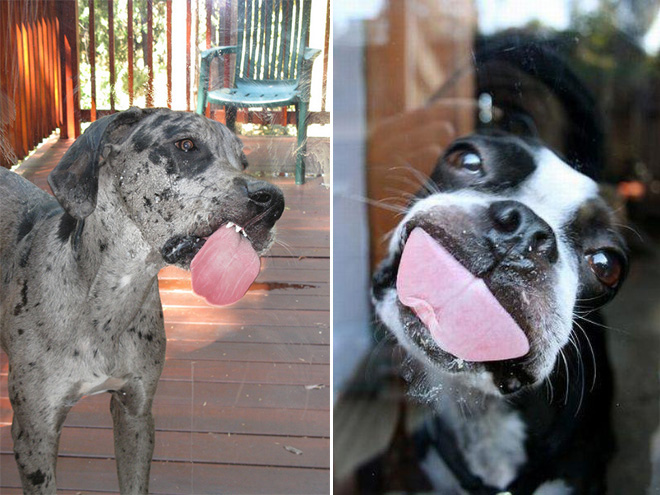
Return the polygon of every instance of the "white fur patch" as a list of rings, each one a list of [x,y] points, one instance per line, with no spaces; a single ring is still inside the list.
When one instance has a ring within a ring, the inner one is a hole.
[[[540,486],[534,493],[534,495],[569,495],[573,493],[573,489],[563,480],[554,480],[550,482],[547,482]]]
[[[493,413],[485,415],[474,421],[466,422],[463,428],[463,448],[465,452],[467,462],[472,472],[477,475],[489,485],[503,489],[514,480],[520,468],[527,460],[524,442],[526,438],[526,428],[524,423],[517,412],[505,411],[501,414]]]
[[[83,382],[80,387],[79,392],[80,396],[89,395],[93,395],[113,390],[120,390],[125,384],[127,380],[103,375],[91,382]]]
[[[123,288],[127,286],[128,286],[131,281],[131,275],[125,275],[123,276],[122,276],[119,282],[119,288]]]

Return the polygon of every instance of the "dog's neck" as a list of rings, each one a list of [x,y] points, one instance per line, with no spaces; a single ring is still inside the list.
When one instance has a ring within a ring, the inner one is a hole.
[[[165,264],[162,258],[144,239],[141,232],[135,224],[112,199],[100,193],[97,208],[72,234],[68,247],[79,268],[81,280],[88,292],[88,299],[113,300],[116,308],[122,308],[117,317],[123,321],[118,321],[115,327],[120,330],[126,328],[143,305],[148,296],[157,286],[157,273]]]
[[[430,405],[435,416],[428,427],[432,451],[446,462],[451,457],[454,476],[462,482],[459,472],[463,471],[477,477],[487,486],[503,488],[513,481],[519,468],[525,461],[525,426],[518,412],[500,397],[488,394],[449,374],[435,372],[434,386],[438,388],[437,397]],[[442,480],[433,480],[433,470],[426,472],[437,486]],[[457,453],[460,453],[461,461],[457,462]],[[443,435],[441,431],[450,432],[449,436]],[[427,373],[426,378],[427,384],[431,377]],[[432,466],[430,458],[425,461]]]

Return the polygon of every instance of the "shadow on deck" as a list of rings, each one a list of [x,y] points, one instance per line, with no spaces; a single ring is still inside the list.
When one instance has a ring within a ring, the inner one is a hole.
[[[283,189],[288,207],[278,225],[279,242],[263,260],[261,274],[246,296],[229,308],[213,308],[192,293],[188,273],[172,267],[162,270],[159,277],[168,339],[167,360],[154,402],[156,444],[151,474],[151,492],[162,494],[241,493],[258,494],[329,493],[330,406],[329,249],[329,192],[317,178],[302,186],[295,186],[291,178],[271,180]],[[83,398],[69,413],[61,439],[57,473],[59,493],[117,493],[117,486],[108,394]],[[10,426],[12,414],[7,391],[7,356],[0,352],[0,493],[20,493],[20,483],[13,456]],[[56,141],[27,160],[18,171],[47,191],[46,177],[73,141]]]

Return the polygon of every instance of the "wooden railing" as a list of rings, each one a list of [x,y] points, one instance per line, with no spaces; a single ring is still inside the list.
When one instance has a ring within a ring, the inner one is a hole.
[[[178,16],[173,19],[175,8],[182,9],[183,0],[165,0],[165,19],[156,16],[156,10],[162,10],[163,1],[151,0],[48,0],[13,1],[0,0],[0,166],[9,167],[26,156],[40,142],[59,127],[62,139],[80,136],[80,121],[90,121],[123,108],[119,101],[116,52],[118,9],[126,10],[128,100],[126,106],[136,104],[144,106],[161,105],[186,110],[193,109],[197,91],[196,76],[200,49],[221,44],[232,44],[235,40],[236,0],[185,0],[185,70],[179,71],[173,58],[174,34],[178,27],[182,31],[183,19]],[[310,45],[324,50],[322,68],[313,80],[310,123],[329,123],[329,104],[327,98],[328,57],[330,28],[329,18],[330,0],[313,0],[312,16],[323,16],[323,36],[318,28]],[[146,40],[141,40],[147,72],[145,99],[139,101],[134,93],[135,85],[136,49],[134,13],[136,8],[146,7]],[[89,35],[87,49],[90,71],[91,103],[88,108],[80,109],[80,59],[79,36]],[[102,3],[108,7],[108,67],[102,67],[96,62],[98,27],[94,21],[96,11]],[[166,84],[156,84],[154,52],[154,25],[156,21],[165,23],[166,43],[164,69],[166,73]],[[272,123],[280,117],[289,123],[296,123],[296,114],[285,109],[281,112],[265,111],[241,112],[237,117],[238,122]],[[98,108],[98,71],[109,71],[109,107],[104,109]],[[89,9],[89,33],[79,33],[79,2],[86,2]],[[223,76],[226,84],[232,70],[225,70]],[[183,104],[177,92],[184,93]]]
[[[114,26],[117,22],[114,8],[122,1],[121,8],[126,4],[126,44],[128,52],[127,69],[127,87],[128,105],[165,106],[182,110],[194,110],[197,90],[197,75],[200,50],[219,45],[235,44],[236,6],[237,0],[185,0],[185,72],[176,70],[172,61],[173,35],[173,9],[180,8],[179,14],[183,13],[183,1],[176,3],[171,0],[165,0],[165,18],[166,34],[165,57],[166,85],[155,85],[154,48],[154,3],[150,0],[101,0],[107,2],[108,28],[94,22],[99,0],[86,0],[80,6],[88,9],[89,25],[87,51],[80,56],[88,60],[91,76],[91,101],[88,108],[82,108],[83,121],[93,121],[99,117],[118,110],[116,96],[118,92],[114,52],[115,48],[115,35]],[[320,45],[314,47],[323,49],[322,74],[313,80],[312,95],[318,95],[316,108],[312,100],[311,122],[329,123],[329,116],[327,98],[328,55],[330,32],[330,0],[313,0],[324,17],[323,28],[325,33]],[[146,37],[146,49],[142,58],[144,66],[147,71],[146,92],[143,99],[138,100],[135,96],[134,80],[135,54],[134,23],[134,9],[145,3],[147,8]],[[97,83],[98,70],[109,73],[109,108],[99,109]],[[97,47],[95,41],[103,28],[109,39],[109,54],[107,67],[100,67],[97,61]],[[266,110],[257,112],[242,112],[236,119],[240,122],[273,122],[273,111]],[[181,89],[186,95],[173,103],[173,79],[179,78],[179,84],[184,76],[186,80]],[[295,112],[282,113],[287,122],[295,123]],[[230,70],[223,70],[224,84],[229,83]],[[228,55],[224,62],[229,68],[230,61]],[[177,15],[182,20],[174,22],[183,23],[183,16]]]
[[[63,137],[76,136],[75,114],[76,104],[74,88],[76,87],[75,72],[71,58],[76,46],[75,34],[75,22],[63,22],[62,19],[71,19],[71,9],[75,4],[67,0],[33,0],[29,2],[0,1],[0,166],[9,167],[25,156],[42,140],[60,126]],[[68,62],[68,69],[62,69]]]

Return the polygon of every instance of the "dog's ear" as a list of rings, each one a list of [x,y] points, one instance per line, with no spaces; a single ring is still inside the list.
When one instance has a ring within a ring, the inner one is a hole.
[[[101,118],[90,125],[88,129],[74,143],[67,151],[58,164],[48,176],[48,182],[55,196],[67,213],[78,220],[82,220],[91,214],[96,206],[98,187],[99,168],[112,151],[112,145],[119,143],[126,137],[135,124],[157,109],[144,110],[133,107],[126,111]]]
[[[227,159],[232,166],[240,170],[244,170],[247,168],[248,164],[247,158],[243,150],[244,144],[237,135],[225,126],[217,121],[213,121],[223,136],[222,146]]]

